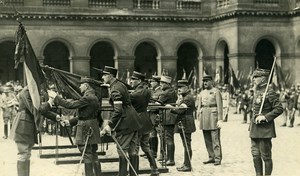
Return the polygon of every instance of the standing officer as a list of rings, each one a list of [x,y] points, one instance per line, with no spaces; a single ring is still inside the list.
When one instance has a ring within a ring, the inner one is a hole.
[[[287,108],[289,123],[288,127],[291,127],[291,129],[294,125],[295,118],[295,114],[297,109],[297,106],[298,94],[297,94],[295,89],[291,89],[290,95],[288,100],[287,101]],[[287,121],[287,119],[285,119],[285,124]]]
[[[264,161],[265,169],[265,175],[271,175],[273,167],[272,156],[272,144],[271,139],[276,137],[274,119],[279,116],[283,112],[283,108],[279,100],[279,97],[274,90],[268,88],[266,95],[264,95],[267,87],[268,81],[268,77],[270,73],[268,70],[260,69],[256,69],[253,74],[254,91],[253,110],[253,116],[250,122],[249,128],[251,141],[251,151],[253,158],[254,165],[257,176],[263,176],[263,164],[262,160]],[[259,112],[262,106],[262,112]],[[263,101],[264,102],[263,106],[261,105]]]
[[[177,120],[177,116],[175,114],[171,113],[170,114],[170,110],[167,110],[165,119],[162,119],[163,126],[165,131],[165,136],[163,136],[161,140],[163,149],[161,147],[161,153],[164,153],[165,145],[166,143],[167,149],[167,160],[166,165],[169,166],[173,166],[175,165],[174,156],[175,149],[174,138],[174,132],[175,124]],[[161,76],[160,82],[162,90],[162,92],[159,96],[157,101],[163,105],[171,104],[175,104],[177,99],[177,95],[174,89],[171,85],[171,77],[167,76]]]
[[[176,105],[177,107],[186,108],[184,109],[176,109],[170,111],[173,113],[178,114],[177,119],[177,124],[175,127],[175,133],[179,133],[183,144],[184,150],[184,162],[182,166],[178,167],[177,168],[178,171],[184,172],[188,172],[192,170],[191,162],[192,156],[192,149],[191,145],[192,137],[192,133],[196,131],[195,123],[194,119],[195,101],[194,97],[191,92],[188,86],[188,81],[186,80],[179,80],[178,83],[178,94],[180,98],[178,98],[179,100]]]
[[[52,91],[48,91],[49,97],[53,97],[56,104],[69,109],[78,109],[78,117],[68,120],[64,121],[65,125],[70,126],[77,125],[76,138],[75,142],[80,152],[83,153],[85,145],[88,135],[90,135],[88,139],[88,144],[86,147],[85,152],[83,158],[85,166],[85,176],[100,176],[101,172],[101,166],[99,161],[97,152],[98,148],[98,144],[100,143],[100,137],[99,124],[97,118],[98,112],[100,109],[99,104],[99,100],[95,94],[95,90],[91,87],[94,85],[100,85],[100,83],[92,79],[88,78],[82,78],[80,82],[80,90],[83,95],[80,99],[76,100],[65,100],[60,96],[56,96],[56,93]]]
[[[213,87],[212,76],[208,75],[205,75],[202,80],[203,80],[204,91],[200,92],[198,105],[197,115],[198,113],[198,119],[200,123],[200,130],[203,130],[203,133],[206,147],[209,157],[208,161],[202,162],[205,164],[214,163],[216,166],[221,164],[222,156],[221,144],[220,139],[220,130],[222,123],[223,109],[221,93],[218,89]]]
[[[145,154],[149,162],[151,169],[151,175],[154,176],[159,175],[159,174],[156,162],[150,149],[149,143],[150,133],[153,127],[152,122],[150,118],[150,114],[147,111],[148,104],[150,100],[151,96],[151,91],[147,88],[144,86],[145,76],[144,74],[134,71],[132,76],[131,77],[131,85],[134,87],[134,91],[130,94],[130,98],[133,106],[139,115],[141,119],[142,123],[142,127],[138,132],[138,139],[137,153],[139,150],[139,145]]]
[[[102,77],[105,83],[110,85],[110,102],[114,108],[113,112],[110,115],[110,119],[109,124],[105,126],[101,132],[101,136],[107,133],[111,133],[113,129],[116,133],[116,138],[118,143],[120,144],[121,148],[117,148],[118,153],[119,157],[119,176],[127,176],[127,161],[125,157],[121,151],[128,153],[131,164],[137,172],[137,157],[138,153],[136,151],[137,146],[138,142],[138,131],[142,126],[141,120],[136,111],[133,107],[130,100],[130,96],[127,87],[123,83],[116,79],[117,69],[109,66],[105,66]]]
[[[154,111],[150,111],[150,117],[152,121],[153,126],[154,125],[150,134],[150,140],[149,138],[150,148],[151,150],[153,155],[156,159],[157,155],[158,143],[158,129],[157,124],[159,120],[159,112],[155,110]],[[160,81],[160,77],[155,75],[153,75],[151,80],[150,80],[152,95],[151,93],[151,97],[153,101],[158,100],[158,98],[162,91],[161,87],[159,83]]]
[[[34,145],[38,143],[38,137],[37,135],[38,131],[41,131],[40,126],[42,122],[42,117],[41,115],[54,121],[60,121],[60,116],[54,113],[49,111],[51,108],[54,100],[50,98],[49,101],[41,104],[38,110],[33,106],[31,97],[27,86],[22,89],[22,90],[17,96],[19,104],[19,109],[12,128],[10,136],[11,139],[14,140],[17,146],[18,153],[17,170],[18,176],[30,176],[30,162],[31,152]]]
[[[221,92],[223,104],[223,122],[227,122],[228,120],[229,105],[230,103],[230,95],[228,90],[228,86],[225,84],[222,88],[223,91]]]

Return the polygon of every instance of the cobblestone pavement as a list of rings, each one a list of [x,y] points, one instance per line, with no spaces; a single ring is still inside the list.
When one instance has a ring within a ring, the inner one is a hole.
[[[202,162],[208,158],[204,143],[202,132],[199,130],[193,134],[192,138],[193,158],[192,157],[193,172],[182,173],[176,171],[176,166],[172,167],[169,167],[169,172],[160,175],[171,176],[250,176],[255,175],[250,150],[250,140],[248,136],[248,124],[241,124],[242,118],[242,114],[233,114],[231,109],[228,122],[224,123],[221,132],[221,137],[223,156],[222,165],[218,166],[210,165],[203,165]],[[274,163],[273,176],[296,176],[300,175],[300,126],[295,126],[294,128],[284,127],[280,127],[281,119],[280,117],[276,119],[276,124],[277,138],[273,139],[273,161]],[[78,164],[60,165],[55,165],[54,163],[55,159],[41,159],[38,157],[39,151],[35,150],[32,155],[31,162],[31,176],[74,176]],[[0,176],[17,176],[16,165],[16,148],[14,142],[10,140],[5,140],[1,138],[0,141],[0,147],[1,151],[0,156]],[[175,135],[176,147],[175,161],[177,166],[181,165],[183,161],[183,146],[180,138],[178,134]],[[102,157],[117,157],[115,144],[109,144],[106,156],[99,156]],[[43,145],[55,145],[55,136],[43,135]],[[102,163],[102,170],[118,169],[118,163]],[[140,158],[140,167],[145,168],[149,167],[146,159]],[[59,138],[59,144],[68,144],[68,138]],[[3,136],[3,125],[1,121],[0,126],[0,135]],[[295,124],[300,123],[300,117],[297,116]],[[81,166],[78,176],[82,175],[83,167]],[[50,151],[43,151],[44,154]]]

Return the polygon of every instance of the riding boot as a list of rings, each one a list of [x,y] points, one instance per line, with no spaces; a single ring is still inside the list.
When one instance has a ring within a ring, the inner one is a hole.
[[[30,161],[28,160],[24,161],[17,161],[17,170],[18,176],[29,176],[29,173]]]
[[[145,153],[149,162],[151,169],[151,176],[158,176],[159,174],[158,168],[156,163],[155,159],[151,153],[147,152]]]
[[[168,144],[167,147],[167,157],[168,159],[166,163],[167,166],[173,166],[175,165],[174,156],[175,147],[174,144]]]
[[[8,135],[8,124],[5,124],[4,127],[4,134],[3,138],[6,139],[7,139]]]
[[[93,165],[95,176],[101,176],[101,165],[99,161],[94,161]]]
[[[259,157],[254,157],[253,160],[256,173],[256,176],[262,176],[263,174],[263,170],[262,159]]]
[[[272,159],[269,159],[264,161],[265,165],[265,176],[270,176],[272,172],[273,168],[273,164]]]
[[[129,175],[132,176],[136,176],[136,173],[138,173],[138,159],[139,159],[138,155],[129,155],[129,159],[131,164],[133,168],[133,169],[129,166]],[[134,171],[132,170],[134,169]]]
[[[154,138],[149,138],[151,139],[150,143],[150,147],[154,158],[158,157],[157,156],[158,144],[158,138],[156,137],[152,137]]]
[[[190,157],[189,159],[189,156],[187,151],[184,152],[184,165],[188,167],[189,168],[191,168],[191,163],[190,159],[191,159],[192,159],[192,151],[191,150],[189,151]]]
[[[85,170],[85,176],[94,176],[93,169],[93,163],[84,163],[85,168],[84,166]]]
[[[118,176],[127,176],[127,161],[125,157],[123,156],[119,156],[119,172]]]

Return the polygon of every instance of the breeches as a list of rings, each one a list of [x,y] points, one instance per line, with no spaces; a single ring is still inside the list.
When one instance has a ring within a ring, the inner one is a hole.
[[[32,148],[33,148],[34,144],[30,144],[24,143],[16,142],[18,153],[17,152],[18,160],[19,161],[23,161],[30,160]]]
[[[272,147],[272,144],[271,139],[273,138],[251,138],[251,151],[253,158],[259,157],[263,159],[264,161],[272,159],[272,155],[271,151]]]
[[[164,126],[165,132],[166,144],[169,145],[167,144],[171,145],[174,144],[174,131],[175,125],[166,125]]]
[[[138,134],[138,141],[139,139],[137,150],[137,154],[139,150],[139,146],[140,146],[143,152],[146,153],[150,153],[150,148],[149,141],[150,135],[149,133],[146,133],[142,134]]]
[[[93,162],[98,160],[98,153],[97,155],[98,145],[96,144],[88,144],[86,148],[85,152],[83,156],[83,159],[84,163],[93,163]],[[81,154],[84,152],[84,145],[78,145],[78,148]]]
[[[126,153],[128,153],[128,155],[136,155],[139,153],[136,150],[136,149],[138,145],[138,132],[136,131],[133,132],[128,134],[118,134],[116,138],[118,143],[119,143],[121,147],[122,148],[120,149],[117,145],[117,151],[119,156],[123,156],[123,155],[121,149],[123,150]]]

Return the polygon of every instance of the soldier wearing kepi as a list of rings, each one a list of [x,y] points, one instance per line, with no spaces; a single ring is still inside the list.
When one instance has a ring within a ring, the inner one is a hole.
[[[175,133],[179,133],[183,144],[184,150],[184,162],[182,166],[178,167],[177,168],[178,171],[184,172],[188,172],[192,170],[191,160],[192,158],[192,149],[191,145],[192,137],[192,133],[196,131],[194,116],[195,105],[195,101],[194,97],[189,89],[187,80],[179,80],[178,83],[178,96],[179,101],[177,101],[176,106],[181,108],[183,109],[177,109],[171,110],[171,112],[177,114],[177,124],[175,127]]]
[[[145,154],[149,162],[151,169],[151,176],[155,176],[159,175],[159,174],[156,162],[150,149],[149,143],[150,133],[153,127],[152,122],[150,118],[150,114],[147,111],[148,104],[150,100],[151,96],[151,91],[147,88],[144,85],[145,75],[141,73],[134,71],[132,76],[131,77],[131,84],[134,88],[134,91],[130,94],[130,98],[133,106],[139,115],[141,119],[142,123],[142,127],[138,132],[138,139],[137,153],[139,150],[139,145]]]
[[[222,153],[220,137],[220,130],[222,123],[223,109],[221,93],[218,89],[213,87],[212,76],[206,74],[203,78],[203,82],[204,90],[199,93],[197,114],[200,126],[200,130],[203,130],[203,133],[206,147],[209,157],[208,161],[202,162],[205,164],[214,163],[216,166],[221,164],[222,157]]]
[[[121,148],[118,147],[117,149],[119,157],[119,176],[127,176],[127,163],[126,156],[124,156],[123,152],[128,153],[130,161],[136,172],[137,170],[137,156],[138,154],[136,150],[138,141],[138,131],[142,126],[141,121],[136,111],[133,107],[130,100],[130,96],[127,88],[123,83],[116,79],[117,69],[109,66],[105,66],[102,77],[105,83],[110,85],[110,102],[114,108],[113,112],[110,115],[110,122],[105,126],[101,132],[101,136],[107,133],[111,133],[112,130],[116,132],[116,139]]]
[[[165,119],[162,119],[163,127],[165,131],[165,137],[163,137],[162,136],[163,139],[161,139],[163,148],[165,148],[165,143],[167,147],[167,160],[166,165],[169,166],[173,166],[175,165],[174,156],[175,149],[174,136],[174,132],[175,124],[177,120],[177,116],[174,114],[169,111],[171,110],[167,110]],[[177,95],[174,89],[171,85],[171,77],[167,76],[161,76],[160,82],[162,90],[162,92],[159,96],[158,98],[158,102],[163,105],[171,104],[175,104],[177,99]],[[163,149],[161,149],[161,153],[164,153]],[[165,138],[165,142],[164,139],[164,138]]]
[[[263,176],[263,162],[264,160],[265,171],[265,175],[271,175],[273,168],[272,154],[271,150],[272,148],[272,144],[271,139],[276,137],[274,119],[278,117],[283,111],[283,108],[279,100],[279,97],[274,90],[270,89],[267,90],[266,95],[265,92],[267,88],[268,78],[270,73],[268,70],[260,69],[256,69],[253,74],[254,91],[253,108],[253,116],[251,119],[249,128],[251,141],[251,151],[253,158],[254,165],[257,176]]]
[[[99,123],[97,119],[98,112],[100,109],[99,104],[99,100],[95,94],[95,90],[92,87],[92,85],[100,85],[100,83],[92,79],[88,78],[82,78],[80,82],[80,90],[83,95],[80,99],[76,100],[66,100],[59,96],[53,91],[48,91],[49,97],[53,97],[57,105],[60,105],[68,109],[78,109],[78,117],[68,120],[63,121],[62,125],[72,126],[77,125],[76,138],[75,142],[80,152],[82,153],[85,151],[83,159],[85,166],[85,176],[101,176],[101,166],[99,161],[97,152],[98,148],[98,144],[101,142],[100,139]],[[85,146],[86,140],[88,139],[86,149]]]

